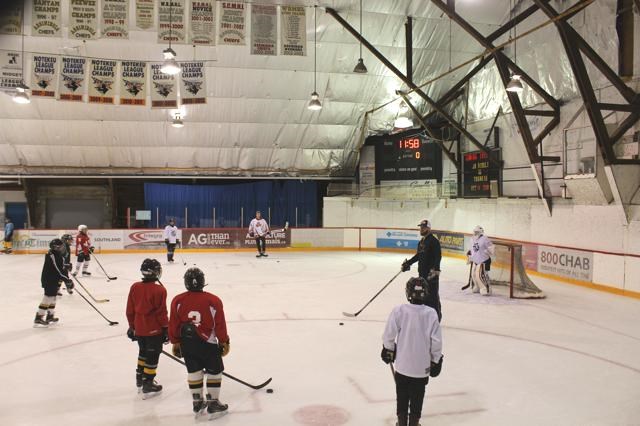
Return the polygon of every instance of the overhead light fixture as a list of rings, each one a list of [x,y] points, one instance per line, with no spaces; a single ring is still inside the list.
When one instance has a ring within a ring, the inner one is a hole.
[[[24,79],[16,88],[16,91],[24,93],[28,91],[29,89],[29,87],[24,83]]]
[[[410,118],[402,116],[400,116],[395,119],[394,123],[394,127],[399,129],[403,129],[413,127],[414,123],[413,122]]]
[[[20,104],[30,104],[30,98],[28,93],[29,87],[25,83],[24,79],[25,75],[25,62],[24,39],[24,23],[22,23],[21,30],[21,57],[22,63],[21,68],[22,78],[20,83],[15,88],[16,92],[13,97],[13,102]],[[23,2],[23,8],[22,15],[24,18],[24,11],[25,7]]]
[[[163,50],[164,62],[160,69],[162,73],[170,75],[175,75],[180,73],[181,69],[179,64],[175,59],[177,55],[175,51],[171,48],[172,34],[172,28],[173,24],[172,17],[172,1],[169,5],[170,9],[169,46],[167,49]]]
[[[358,60],[358,62],[354,68],[353,72],[356,73],[363,74],[369,72],[364,64],[362,56],[362,43],[360,40],[360,56]],[[360,0],[360,30],[359,32],[361,38],[362,36],[362,0]]]
[[[178,112],[174,117],[172,121],[172,126],[175,128],[180,128],[184,127],[184,124],[180,114]]]
[[[521,77],[517,74],[513,74],[509,82],[506,87],[506,91],[511,92],[517,93],[521,93],[524,89],[523,85],[521,81]]]
[[[519,94],[523,91],[524,87],[521,81],[521,77],[518,73],[513,73],[505,89],[508,92]],[[517,23],[514,28],[514,63],[517,68]],[[513,21],[514,17],[514,9],[515,5],[510,1],[510,20]],[[510,39],[511,37],[511,29],[510,31]]]
[[[317,6],[314,6],[314,90],[311,95],[311,99],[308,104],[307,108],[310,110],[315,111],[322,109],[322,105],[319,98],[319,94],[317,92]]]
[[[30,98],[27,92],[16,92],[12,99],[15,103],[22,104],[29,104],[30,102]]]

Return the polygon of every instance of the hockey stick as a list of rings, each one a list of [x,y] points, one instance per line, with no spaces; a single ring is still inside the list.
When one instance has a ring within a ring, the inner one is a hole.
[[[116,321],[112,321],[110,320],[105,316],[77,289],[76,288],[76,293],[80,295],[93,309],[97,312],[108,322],[110,326],[116,325],[120,324]]]
[[[99,261],[96,255],[94,254],[93,253],[94,258],[100,267],[107,278],[107,281],[113,280],[117,280],[118,277],[112,277],[108,274]]]
[[[286,232],[289,228],[289,223],[290,222],[286,221],[284,227],[284,228],[271,231],[267,232],[270,234],[273,232]]]
[[[270,378],[264,382],[258,385],[253,385],[222,371],[222,375],[223,375],[246,386],[256,390],[260,389],[268,385],[272,380],[272,378]],[[162,350],[162,353],[168,357],[181,364],[185,366],[185,362],[174,356],[166,351]]]
[[[358,311],[355,313],[351,313],[343,312],[343,315],[349,317],[356,317],[380,294],[394,281],[396,277],[402,273],[402,270],[401,270],[388,281],[364,306]]]
[[[463,286],[461,289],[461,290],[465,290],[471,286],[472,284],[472,273],[473,263],[470,264],[469,276],[467,285]]]
[[[83,285],[76,277],[72,275],[73,281],[74,279],[79,286],[80,284],[80,286],[94,302],[99,303],[103,303],[111,301],[108,299],[96,299]]]

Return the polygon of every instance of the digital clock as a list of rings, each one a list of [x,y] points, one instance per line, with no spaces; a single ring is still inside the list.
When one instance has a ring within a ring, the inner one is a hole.
[[[406,136],[390,135],[378,139],[376,145],[376,181],[394,181],[435,179],[440,182],[442,178],[442,152],[438,146],[421,135]]]

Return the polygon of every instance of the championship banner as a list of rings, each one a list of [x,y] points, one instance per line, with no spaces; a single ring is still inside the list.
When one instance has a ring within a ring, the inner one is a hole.
[[[32,36],[57,37],[61,37],[61,8],[60,6],[61,0],[33,0],[32,17]]]
[[[306,56],[306,11],[305,7],[299,6],[283,6],[281,8],[281,39],[282,43],[281,48],[281,54],[285,56]]]
[[[173,43],[185,44],[185,0],[160,0],[158,11],[158,36],[157,41],[160,43],[167,43],[170,41]]]
[[[71,57],[62,57],[61,74],[59,81],[59,99],[79,102],[83,101],[84,88],[85,84],[85,70],[86,58]]]
[[[129,0],[102,0],[102,9],[101,30],[103,38],[120,39],[128,39],[128,26]]]
[[[50,97],[55,98],[56,94],[56,87],[58,76],[58,56],[34,55],[33,58],[31,85],[31,95],[33,96]]]
[[[70,0],[69,9],[69,37],[79,39],[97,39],[98,9],[97,0]]]
[[[142,106],[146,105],[147,87],[147,71],[146,62],[134,61],[123,61],[121,64],[120,87],[120,105],[129,105]]]
[[[151,89],[151,108],[177,108],[177,82],[175,76],[162,73],[160,69],[162,67],[162,63],[151,63],[151,80],[152,84]]]
[[[181,104],[183,105],[196,104],[206,104],[206,86],[204,62],[199,62],[179,62],[182,70],[180,74],[180,88]]]
[[[23,8],[22,2],[16,2],[16,4],[9,6],[5,6],[3,10],[4,14],[0,16],[0,34],[15,35],[21,35],[22,33],[23,18],[22,14]]]
[[[147,30],[153,27],[155,22],[154,19],[155,15],[154,10],[155,4],[155,0],[135,0],[136,9],[135,22],[136,22],[135,26],[140,29]]]
[[[117,69],[117,61],[112,60],[92,59],[90,65],[90,78],[91,80],[89,86],[89,103],[114,104],[115,92]]]
[[[252,4],[251,15],[251,55],[277,55],[277,7],[274,5]]]
[[[216,4],[215,0],[190,0],[189,7],[189,20],[190,24],[189,37],[189,43],[196,45],[215,45],[215,18]]]
[[[21,53],[13,51],[1,51],[0,64],[0,91],[4,91],[13,92],[18,85],[22,82],[23,78]]]
[[[244,3],[236,2],[223,2],[221,4],[221,12],[219,21],[218,42],[221,45],[245,45],[246,33],[246,12]]]

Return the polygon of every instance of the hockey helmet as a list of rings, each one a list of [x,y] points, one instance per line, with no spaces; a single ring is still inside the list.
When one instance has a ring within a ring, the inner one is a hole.
[[[408,301],[413,304],[423,304],[427,299],[428,292],[428,288],[427,283],[425,279],[421,277],[411,277],[406,284],[406,296]]]
[[[185,288],[189,291],[201,291],[205,285],[205,277],[203,271],[196,267],[192,267],[187,270],[184,275],[184,282]]]
[[[69,234],[64,234],[63,236],[62,234],[61,240],[65,243],[71,243],[73,241],[73,237]]]
[[[159,279],[162,275],[162,267],[160,263],[155,259],[146,258],[143,262],[141,266],[140,270],[143,276],[143,281],[155,281]]]
[[[170,225],[174,225],[175,223],[175,219],[171,218],[170,218],[168,222]]]
[[[86,225],[82,224],[78,226],[78,232],[86,233],[88,229],[88,227]]]
[[[66,249],[62,240],[58,238],[57,238],[50,241],[49,246],[51,250],[59,254],[61,254],[65,253]]]
[[[476,236],[476,237],[484,234],[484,228],[478,225],[473,229],[474,236]]]

